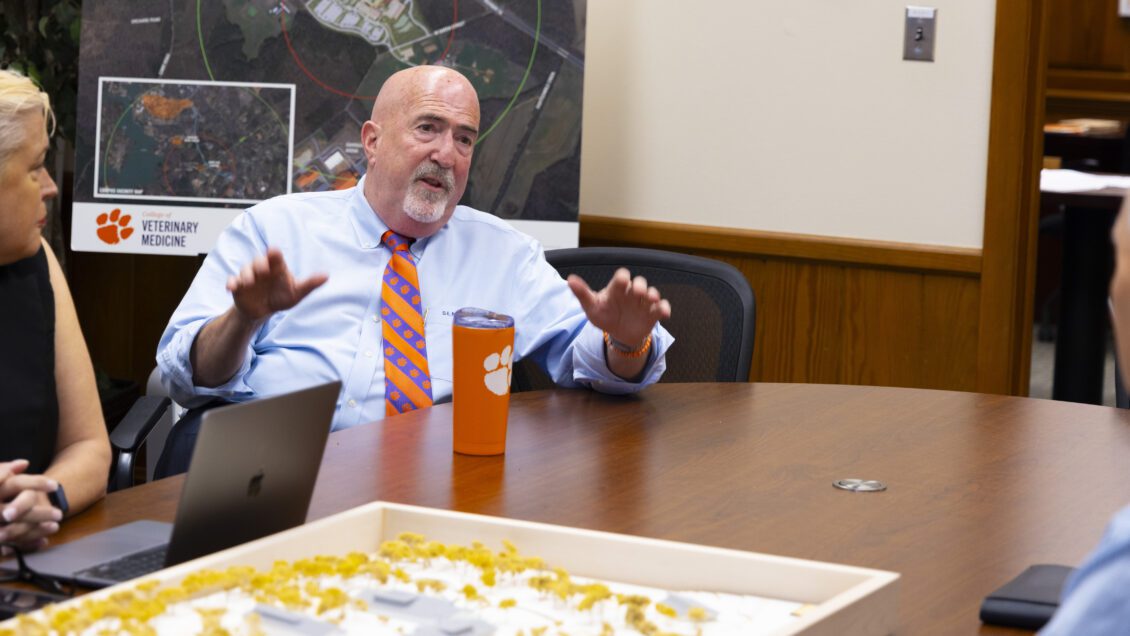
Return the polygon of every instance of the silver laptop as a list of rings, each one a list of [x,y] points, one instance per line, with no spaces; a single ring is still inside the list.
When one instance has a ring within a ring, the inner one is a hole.
[[[305,523],[307,513],[341,386],[337,381],[290,393],[210,410],[203,415],[193,455],[181,495],[174,524],[145,520],[129,523],[29,555],[25,559],[29,567],[41,573],[89,587],[104,587]],[[0,564],[3,569],[14,569],[14,561]]]

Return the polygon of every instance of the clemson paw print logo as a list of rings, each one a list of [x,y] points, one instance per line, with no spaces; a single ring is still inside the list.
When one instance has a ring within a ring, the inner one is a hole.
[[[134,232],[133,228],[128,227],[132,218],[129,214],[122,215],[120,208],[115,208],[112,212],[100,214],[96,220],[98,226],[97,235],[104,243],[112,245],[128,238]]]
[[[499,353],[491,353],[484,360],[485,375],[484,380],[486,387],[493,393],[500,396],[506,395],[509,390],[512,372],[512,347],[508,345]]]

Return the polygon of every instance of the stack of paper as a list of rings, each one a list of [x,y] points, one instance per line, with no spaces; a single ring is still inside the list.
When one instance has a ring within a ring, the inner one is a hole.
[[[1061,193],[1094,191],[1109,188],[1117,188],[1130,189],[1130,176],[1108,175],[1087,173],[1071,170],[1063,170],[1043,169],[1041,173],[1040,186],[1041,191]]]
[[[1069,119],[1045,124],[1044,131],[1050,133],[1080,134],[1085,133],[1107,133],[1111,134],[1118,133],[1122,128],[1121,122],[1117,120],[1083,118],[1081,119]]]

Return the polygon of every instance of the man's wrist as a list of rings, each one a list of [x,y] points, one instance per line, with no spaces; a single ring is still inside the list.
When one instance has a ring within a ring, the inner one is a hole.
[[[270,313],[257,318],[251,316],[244,312],[238,305],[233,303],[231,310],[233,325],[237,331],[244,333],[251,334],[255,332],[270,317]]]
[[[637,358],[646,355],[650,349],[652,342],[652,337],[649,333],[643,342],[634,346],[623,342],[615,338],[605,331],[604,334],[604,340],[608,348],[617,355],[630,358]]]

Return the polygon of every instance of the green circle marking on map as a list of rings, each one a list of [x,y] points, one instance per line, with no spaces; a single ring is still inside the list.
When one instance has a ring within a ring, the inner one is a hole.
[[[215,81],[215,78],[210,67],[203,40],[201,20],[201,0],[197,0],[196,14],[196,18],[198,39],[205,67],[210,80]]]
[[[513,106],[521,92],[530,74],[536,55],[539,44],[541,24],[541,0],[537,0],[537,17],[536,21],[534,42],[525,72],[521,81],[510,101],[496,120],[476,140],[475,145],[481,143],[497,126],[507,115]]]
[[[129,112],[131,112],[137,102],[141,99],[142,95],[138,95],[123,111],[116,121],[108,137],[103,155],[102,164],[104,167],[102,173],[103,180],[102,187],[109,187],[108,178],[108,169],[104,166],[108,166],[109,160],[109,150],[114,137],[122,121]]]

